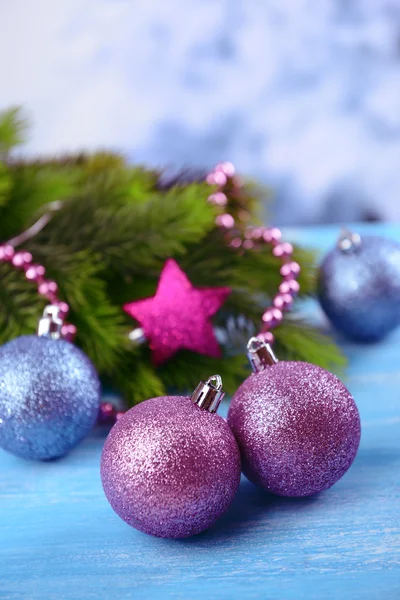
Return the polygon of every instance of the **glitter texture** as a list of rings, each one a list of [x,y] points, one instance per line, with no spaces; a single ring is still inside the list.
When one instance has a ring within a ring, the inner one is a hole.
[[[400,245],[393,241],[379,237],[362,236],[361,246],[353,252],[343,252],[336,248],[327,254],[320,267],[318,279],[318,295],[322,307],[336,329],[350,338],[361,342],[376,341],[381,339],[400,324]]]
[[[242,456],[242,467],[245,474],[252,482],[277,495],[298,497],[312,494],[329,488],[348,470],[356,455],[360,439],[360,421],[356,404],[345,386],[332,374],[312,364],[300,362],[279,362],[265,370],[251,375],[240,387],[232,400],[228,416],[228,422],[236,437]]]
[[[113,427],[105,443],[101,461],[101,475],[105,494],[115,512],[131,526],[154,536],[170,538],[182,538],[197,534],[211,526],[229,507],[236,493],[240,479],[240,454],[235,438],[224,419],[199,408],[187,397],[160,397],[146,401],[128,411]]]
[[[157,365],[161,364],[170,358],[180,349],[185,349],[217,358],[222,354],[209,318],[216,313],[231,292],[229,287],[195,289],[185,274],[174,260],[170,259],[166,262],[161,274],[155,297],[126,304],[123,309],[139,322],[149,342],[152,353],[153,362]]]
[[[45,460],[62,456],[75,446],[92,428],[97,418],[100,396],[100,385],[95,369],[85,354],[68,342],[33,336],[22,336],[0,347],[0,446],[11,453],[24,458]]]

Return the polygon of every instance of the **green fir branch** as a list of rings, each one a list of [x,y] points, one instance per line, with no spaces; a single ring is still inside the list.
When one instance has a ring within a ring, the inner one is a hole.
[[[212,188],[199,178],[178,177],[168,185],[160,184],[160,172],[141,166],[130,166],[123,156],[105,151],[89,154],[30,160],[13,159],[11,150],[25,138],[25,121],[21,112],[14,109],[0,114],[0,241],[9,240],[34,223],[55,201],[58,209],[44,229],[23,246],[32,253],[35,261],[46,266],[46,276],[58,282],[60,295],[71,307],[69,319],[78,326],[77,343],[92,359],[106,384],[117,387],[129,406],[149,397],[171,393],[191,393],[198,381],[218,372],[223,378],[225,391],[232,393],[249,372],[245,357],[245,348],[239,355],[230,356],[229,348],[220,360],[182,350],[162,367],[154,368],[148,346],[134,346],[128,337],[128,331],[138,325],[123,312],[122,306],[127,302],[154,295],[165,259],[175,258],[196,287],[231,287],[232,293],[213,320],[214,324],[223,327],[229,319],[243,317],[259,331],[262,312],[271,301],[280,281],[279,262],[265,245],[244,252],[228,248],[223,232],[214,225],[218,210],[207,201]],[[46,302],[37,295],[35,284],[25,281],[23,274],[14,272],[9,265],[0,265],[0,344],[24,333],[33,333]],[[275,330],[277,355],[282,359],[306,360],[336,371],[344,368],[345,360],[334,343],[317,329],[296,318],[296,302],[292,314]],[[257,223],[265,191],[252,182],[234,187],[229,181],[224,191],[228,199],[227,210],[233,214],[243,231],[248,223]],[[301,266],[301,296],[311,296],[315,287],[315,256],[311,251],[295,246],[294,258]]]
[[[22,143],[25,139],[28,123],[21,110],[19,107],[14,107],[0,112],[0,156],[3,160],[7,158],[11,150]]]

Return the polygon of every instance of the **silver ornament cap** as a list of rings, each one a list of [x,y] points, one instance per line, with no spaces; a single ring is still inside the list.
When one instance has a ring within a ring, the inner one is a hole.
[[[61,339],[61,331],[63,324],[63,320],[61,317],[61,311],[59,306],[55,305],[49,305],[45,307],[42,318],[39,321],[37,331],[37,335],[40,337],[46,337],[55,340]]]
[[[251,337],[247,345],[247,355],[253,372],[259,372],[277,363],[278,361],[270,345],[256,337]]]
[[[194,391],[191,397],[191,401],[200,408],[211,413],[216,413],[225,393],[222,388],[222,379],[218,374],[210,376],[206,381],[200,382]]]
[[[342,228],[337,244],[337,248],[344,254],[349,253],[353,253],[357,251],[360,247],[362,243],[362,239],[360,234],[351,231],[345,228]]]

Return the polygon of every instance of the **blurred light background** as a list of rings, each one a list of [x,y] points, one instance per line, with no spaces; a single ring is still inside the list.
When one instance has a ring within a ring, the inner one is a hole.
[[[131,160],[157,166],[182,167],[209,167],[221,160],[232,160],[241,173],[259,178],[274,190],[273,219],[280,224],[331,222],[400,218],[400,0],[86,0],[17,0],[2,2],[0,8],[0,106],[23,105],[33,125],[24,151],[30,155],[101,148],[123,150]]]

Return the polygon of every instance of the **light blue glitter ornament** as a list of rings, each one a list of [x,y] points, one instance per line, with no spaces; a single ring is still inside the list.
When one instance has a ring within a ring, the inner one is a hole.
[[[347,231],[342,234],[336,247],[326,255],[320,267],[318,277],[318,295],[322,307],[335,328],[350,339],[362,342],[372,342],[380,340],[400,324],[400,245],[394,241],[380,237],[362,236]]]
[[[61,457],[70,451],[94,426],[98,412],[100,397],[100,384],[95,368],[85,354],[72,344],[64,340],[32,335],[19,337],[0,348],[0,447],[17,456],[29,459],[43,460]]]

